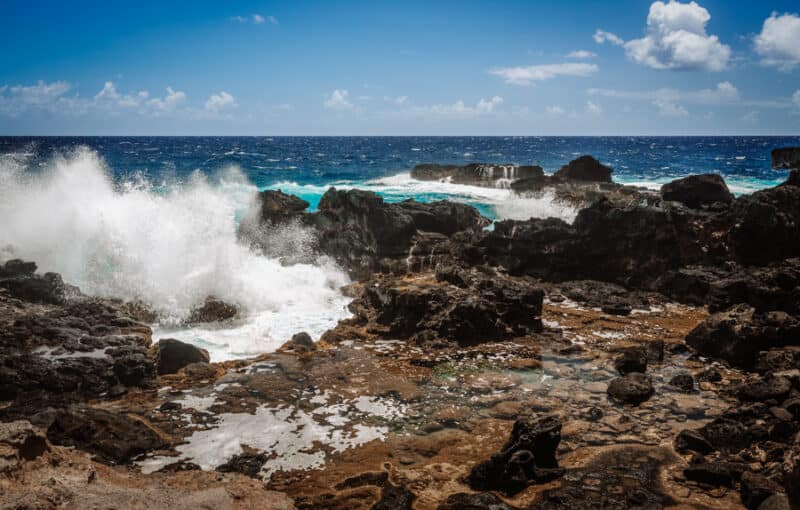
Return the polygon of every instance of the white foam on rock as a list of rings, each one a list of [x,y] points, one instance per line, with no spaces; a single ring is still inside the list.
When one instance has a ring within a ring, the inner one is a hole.
[[[364,418],[377,418],[388,421],[400,418],[407,412],[405,406],[391,399],[363,396],[336,404],[328,404],[330,394],[326,391],[309,394],[309,402],[322,404],[308,412],[293,406],[259,406],[254,413],[223,413],[216,416],[217,421],[210,429],[195,431],[184,443],[176,447],[177,456],[159,456],[146,458],[138,463],[143,473],[148,474],[159,470],[170,464],[181,461],[190,461],[197,464],[204,470],[212,470],[244,452],[244,446],[268,453],[270,458],[262,468],[261,474],[266,480],[278,471],[314,469],[324,466],[327,451],[337,453],[377,440],[383,440],[388,432],[388,426],[357,423]],[[183,398],[182,404],[209,407],[217,403],[214,397],[190,397]]]

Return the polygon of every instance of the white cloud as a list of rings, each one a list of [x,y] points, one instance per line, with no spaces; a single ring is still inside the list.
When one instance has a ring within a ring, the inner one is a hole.
[[[167,87],[166,97],[151,97],[148,91],[141,91],[129,93],[122,93],[118,91],[115,84],[110,81],[105,82],[102,88],[94,96],[82,97],[76,93],[70,97],[66,95],[71,89],[71,85],[63,81],[47,83],[41,81],[34,85],[25,86],[21,85],[0,87],[0,113],[7,115],[14,116],[29,112],[44,111],[62,115],[81,115],[93,112],[109,114],[117,114],[127,110],[143,115],[152,115],[156,116],[173,112],[186,100],[186,93]]]
[[[625,43],[624,40],[617,36],[616,34],[602,30],[603,29],[597,29],[593,37],[596,43],[601,44],[608,42],[614,45],[621,46]]]
[[[8,88],[11,96],[15,97],[26,104],[35,105],[47,104],[59,98],[65,94],[70,90],[71,86],[68,82],[60,81],[49,83],[39,81],[37,84],[29,86],[12,86]]]
[[[214,94],[209,97],[205,104],[205,110],[212,113],[218,113],[222,110],[238,106],[233,95],[221,90],[218,94]]]
[[[249,16],[243,16],[237,15],[230,18],[231,21],[239,23],[249,23],[251,22],[256,25],[261,25],[268,21],[270,23],[274,25],[278,25],[278,19],[274,16],[264,16],[260,14],[256,13]]]
[[[657,100],[670,103],[683,102],[706,105],[713,104],[726,104],[738,102],[740,98],[740,91],[731,83],[727,81],[718,83],[713,89],[692,90],[688,91],[671,88],[665,88],[649,91],[622,91],[610,89],[602,89],[592,88],[587,91],[589,95],[598,96],[647,100],[652,102]]]
[[[559,106],[555,105],[551,106],[547,106],[545,107],[545,111],[548,115],[555,116],[559,116],[564,114],[565,113],[564,109]]]
[[[407,97],[409,96],[396,96],[398,97],[390,96],[383,96],[383,101],[393,103],[399,106],[401,106],[408,103],[409,98]]]
[[[761,33],[755,36],[754,40],[756,52],[762,57],[762,64],[787,71],[792,69],[800,64],[800,15],[787,13],[779,16],[774,11],[771,16],[764,21]]]
[[[586,111],[591,114],[596,115],[597,115],[601,114],[603,110],[601,106],[591,101],[587,101],[586,107]]]
[[[659,0],[651,4],[647,20],[647,33],[644,38],[627,41],[624,45],[628,57],[638,63],[643,64],[655,69],[672,69],[676,70],[703,69],[713,71],[720,71],[726,68],[731,55],[730,47],[720,42],[717,36],[707,34],[705,28],[711,17],[709,11],[693,1],[687,4],[672,0],[666,3]]]
[[[792,101],[795,106],[799,108],[800,108],[800,89],[796,91],[795,91],[792,97]]]
[[[657,99],[652,102],[658,109],[658,113],[663,116],[679,117],[688,115],[688,111],[682,106],[665,99]]]
[[[427,106],[413,107],[404,111],[412,113],[450,117],[470,117],[490,114],[494,113],[497,106],[503,103],[503,98],[498,96],[494,96],[489,99],[480,98],[474,106],[468,105],[461,99],[451,104],[438,104]]]
[[[170,85],[166,89],[167,95],[163,98],[154,98],[147,101],[148,105],[158,112],[171,112],[179,105],[183,103],[186,99],[186,94],[181,91],[175,91]]]
[[[64,81],[57,81],[50,83],[40,81],[33,85],[20,85],[12,86],[4,85],[0,90],[0,113],[14,117],[30,111],[45,111],[57,113],[82,113],[86,108],[86,102],[76,97],[67,97],[66,95],[71,89],[71,85]]]
[[[124,108],[140,108],[145,104],[149,97],[149,92],[145,91],[140,91],[134,94],[121,94],[117,91],[114,83],[110,81],[106,81],[102,89],[94,97],[94,102],[99,105],[105,106],[112,109],[118,106]]]
[[[353,104],[349,100],[349,94],[348,90],[335,89],[324,102],[324,107],[329,109],[340,110],[348,110],[353,108]]]
[[[532,82],[552,79],[559,76],[565,76],[588,77],[598,71],[598,66],[594,64],[582,63],[561,63],[557,64],[512,67],[508,68],[498,68],[490,70],[489,74],[501,77],[507,84],[522,85],[530,85]]]
[[[573,51],[566,55],[566,58],[584,59],[592,58],[598,56],[594,53],[586,50],[577,50]]]

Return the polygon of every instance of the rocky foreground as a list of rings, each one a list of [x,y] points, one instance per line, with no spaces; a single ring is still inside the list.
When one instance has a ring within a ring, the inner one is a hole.
[[[718,175],[691,176],[668,184],[658,193],[611,183],[611,169],[585,156],[547,177],[539,167],[422,165],[413,171],[415,178],[510,188],[521,194],[551,193],[582,208],[573,224],[552,218],[490,223],[471,207],[447,202],[389,204],[368,191],[329,189],[313,214],[301,198],[266,190],[240,228],[241,240],[271,256],[269,237],[281,229],[301,228],[313,238],[315,254],[333,258],[353,276],[351,315],[316,342],[300,331],[277,352],[249,360],[215,363],[204,351],[175,340],[152,338],[151,324],[158,319],[144,304],[87,297],[53,273],[39,274],[35,264],[12,259],[0,267],[0,508],[16,508],[517,509],[629,508],[710,508],[787,509],[800,505],[800,197],[796,173],[784,185],[735,198]],[[209,297],[187,320],[224,323],[247,311]],[[779,154],[776,167],[792,155]]]

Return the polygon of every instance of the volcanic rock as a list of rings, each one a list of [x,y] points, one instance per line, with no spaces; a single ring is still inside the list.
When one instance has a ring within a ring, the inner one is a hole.
[[[416,165],[411,172],[411,178],[425,181],[436,180],[446,180],[453,183],[460,184],[494,186],[501,179],[508,181],[531,179],[544,179],[544,170],[539,166],[529,166],[525,165],[472,163],[464,166],[453,165],[425,164]]]
[[[531,483],[546,481],[563,474],[563,470],[559,469],[555,453],[561,438],[561,422],[553,415],[528,419],[518,419],[515,423],[510,436],[500,451],[487,460],[475,465],[467,477],[467,483],[475,490],[499,490],[511,495],[518,493]]]
[[[166,441],[157,431],[140,419],[106,410],[87,407],[73,407],[52,413],[45,412],[35,419],[50,423],[47,427],[47,437],[51,443],[64,446],[73,446],[90,453],[103,462],[114,464],[126,463],[138,455],[166,446]]]
[[[614,379],[609,383],[607,391],[609,396],[620,403],[637,405],[649,399],[655,391],[649,378],[642,373],[632,372],[623,377],[619,377]]]
[[[643,373],[647,370],[648,357],[647,350],[642,347],[633,347],[625,350],[614,360],[614,365],[618,372],[623,376],[632,372],[638,372]]]
[[[563,167],[554,174],[555,178],[566,181],[611,182],[611,177],[612,169],[602,164],[592,156],[584,155],[572,161]]]
[[[222,321],[234,318],[238,313],[238,308],[235,306],[213,297],[207,297],[203,305],[193,309],[187,319],[187,323],[205,323]]]
[[[210,358],[208,352],[192,345],[175,339],[161,339],[156,346],[157,369],[157,373],[161,375],[177,373],[182,368],[195,362],[209,362]]]
[[[717,203],[730,204],[734,199],[722,177],[717,174],[702,174],[700,175],[692,175],[673,181],[662,186],[661,193],[664,200],[680,202],[691,208],[699,208]]]
[[[759,313],[753,308],[747,305],[739,305],[725,311],[713,314],[689,333],[686,337],[686,343],[702,355],[724,360],[739,367],[750,368],[756,363],[759,351],[775,347],[800,344],[800,321],[784,312],[775,312]]]
[[[360,295],[348,306],[357,319],[390,338],[410,338],[423,343],[435,338],[464,345],[502,340],[541,331],[542,326],[540,317],[544,292],[530,280],[474,273],[469,276],[469,286],[463,288],[443,283],[426,280],[415,282],[384,276],[364,285]]]

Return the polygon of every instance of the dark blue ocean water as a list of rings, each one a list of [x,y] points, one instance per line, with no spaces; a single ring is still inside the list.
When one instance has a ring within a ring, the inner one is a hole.
[[[616,179],[627,181],[662,180],[697,172],[718,172],[737,181],[779,182],[786,174],[770,170],[770,150],[777,146],[800,145],[800,136],[794,137],[76,137],[72,138],[0,137],[0,154],[20,151],[33,152],[44,162],[57,152],[66,152],[78,146],[87,146],[97,151],[116,175],[123,176],[132,172],[142,172],[151,177],[184,176],[197,169],[211,173],[226,165],[238,165],[257,186],[265,186],[282,181],[292,181],[304,184],[322,184],[344,180],[367,180],[405,172],[420,162],[458,163],[483,162],[538,164],[551,172],[581,154],[589,154],[614,167]]]

